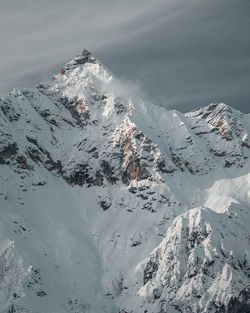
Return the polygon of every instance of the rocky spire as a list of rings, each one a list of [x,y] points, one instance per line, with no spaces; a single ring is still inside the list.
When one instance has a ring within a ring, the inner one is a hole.
[[[81,54],[78,55],[70,61],[64,65],[60,71],[61,76],[62,75],[66,73],[67,71],[75,69],[77,67],[86,63],[97,63],[97,61],[96,59],[88,50],[84,49]]]

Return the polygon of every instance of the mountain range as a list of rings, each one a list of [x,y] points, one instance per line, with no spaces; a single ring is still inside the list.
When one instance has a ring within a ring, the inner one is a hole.
[[[135,94],[86,49],[64,65],[58,74],[52,76],[49,82],[37,85],[32,88],[14,89],[0,100],[0,313],[232,313],[250,313],[250,307],[250,145],[248,138],[250,131],[250,114],[244,114],[223,103],[214,103],[185,114],[154,105]]]

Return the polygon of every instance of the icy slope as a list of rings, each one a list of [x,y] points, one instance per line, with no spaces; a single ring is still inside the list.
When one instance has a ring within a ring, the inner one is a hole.
[[[250,193],[248,136],[250,129],[250,116],[241,113],[223,104],[213,104],[186,114],[157,107],[129,93],[128,89],[88,51],[84,50],[82,54],[67,63],[58,74],[52,77],[50,83],[23,90],[13,90],[9,96],[0,99],[0,270],[0,312],[37,312],[41,313],[70,312],[155,312],[229,312],[234,304],[234,312],[249,312],[249,306],[249,244],[248,217]],[[201,240],[190,246],[190,241],[196,232]],[[204,224],[209,229],[209,233],[204,233]],[[231,263],[231,255],[236,261]],[[203,268],[210,274],[204,274]]]
[[[138,291],[138,295],[146,300],[148,312],[171,312],[176,310],[183,312],[209,312],[213,311],[246,312],[249,307],[246,302],[249,292],[250,257],[249,252],[249,217],[247,210],[237,207],[231,208],[228,214],[219,214],[209,209],[193,209],[175,219],[168,229],[165,237],[157,249],[153,252],[144,269],[144,286]]]

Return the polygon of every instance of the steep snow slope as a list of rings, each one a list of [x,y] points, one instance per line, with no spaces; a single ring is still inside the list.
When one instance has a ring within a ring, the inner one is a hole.
[[[53,76],[49,84],[41,84],[33,88],[12,91],[10,95],[0,99],[0,163],[1,173],[0,210],[0,304],[1,312],[61,312],[169,312],[249,312],[249,222],[248,215],[250,199],[249,146],[250,116],[241,113],[223,104],[213,104],[186,114],[157,107],[129,93],[119,80],[85,49],[82,54],[67,63],[57,75]]]
[[[166,235],[160,245],[154,251],[144,267],[143,285],[137,293],[140,299],[137,303],[142,303],[143,310],[138,307],[135,311],[140,312],[146,309],[150,312],[210,312],[216,310],[216,312],[247,312],[249,308],[248,296],[249,292],[249,226],[249,216],[247,210],[235,207],[229,210],[230,215],[220,214],[206,208],[193,209],[184,214],[177,217],[168,229]]]

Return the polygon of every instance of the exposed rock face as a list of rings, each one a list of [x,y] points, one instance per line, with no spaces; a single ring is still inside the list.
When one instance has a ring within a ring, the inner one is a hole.
[[[69,62],[65,64],[65,66],[61,69],[60,74],[61,75],[67,75],[67,71],[71,71],[76,68],[80,65],[84,65],[86,63],[97,63],[97,61],[91,54],[88,50],[84,49],[80,55],[78,55],[73,59]]]
[[[0,153],[0,164],[9,164],[10,160],[17,154],[18,148],[17,144],[14,142],[15,143],[10,143],[7,145],[2,147]]]
[[[212,154],[216,157],[223,157],[224,165],[226,167],[230,167],[234,165],[242,167],[246,160],[248,154],[242,144],[247,133],[241,121],[241,114],[236,112],[231,108],[223,104],[213,104],[205,108],[199,109],[187,114],[188,118],[192,117],[191,124],[194,131],[195,135],[204,139],[209,147]],[[248,144],[244,145],[247,149]],[[221,141],[220,145],[217,143]]]
[[[140,165],[140,160],[137,158],[130,160],[126,167],[122,177],[122,180],[124,184],[129,185],[131,181],[135,180],[140,181],[144,179],[146,179],[150,177],[150,173],[141,163]]]
[[[168,311],[172,307],[182,312],[249,312],[249,281],[250,269],[246,262],[246,255],[239,253],[237,246],[237,236],[243,236],[245,239],[241,242],[243,250],[247,248],[249,237],[244,237],[248,232],[243,221],[249,218],[247,211],[242,212],[241,217],[235,217],[234,212],[230,212],[232,217],[230,218],[225,214],[219,214],[207,209],[194,209],[183,215],[176,218],[168,230],[165,237],[160,245],[150,257],[144,269],[144,285],[138,293],[142,295],[147,289],[148,299],[152,312]],[[241,282],[240,287],[237,282],[240,279]],[[164,306],[158,299],[163,300]]]
[[[58,75],[54,75],[49,84],[40,84],[33,88],[12,91],[8,96],[0,99],[0,293],[1,313],[20,312],[49,313],[53,312],[102,313],[120,312],[127,313],[244,313],[249,312],[250,259],[249,252],[249,209],[250,205],[249,146],[250,117],[222,104],[213,104],[185,114],[156,107],[134,96],[124,96],[121,82],[85,49],[81,54],[65,64]]]

